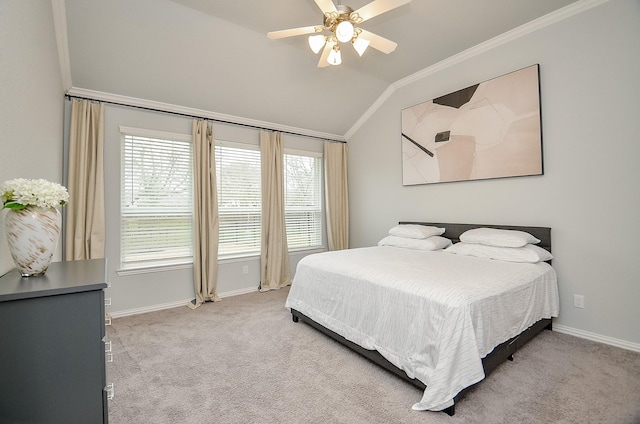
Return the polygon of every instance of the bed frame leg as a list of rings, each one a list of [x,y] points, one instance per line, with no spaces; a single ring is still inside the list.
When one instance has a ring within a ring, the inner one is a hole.
[[[455,414],[455,404],[443,410],[448,416],[454,416]]]
[[[292,312],[292,319],[294,323],[300,322],[299,321],[299,317],[295,315]]]

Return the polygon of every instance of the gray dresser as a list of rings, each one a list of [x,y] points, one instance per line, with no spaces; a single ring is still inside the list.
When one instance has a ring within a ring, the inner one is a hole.
[[[15,270],[0,277],[0,423],[94,424],[108,422],[105,353],[105,304],[103,289],[107,287],[105,275],[105,259],[52,263],[44,276],[24,278]]]

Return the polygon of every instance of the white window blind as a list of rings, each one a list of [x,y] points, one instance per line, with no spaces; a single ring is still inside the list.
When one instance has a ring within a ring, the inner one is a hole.
[[[193,195],[193,154],[190,136],[121,128],[121,132],[130,131],[122,135],[121,222],[121,265],[122,269],[188,263],[192,261]]]
[[[285,217],[288,246],[289,250],[296,250],[322,247],[323,218],[322,213],[323,198],[322,193],[322,159],[320,155],[306,152],[289,152],[284,154],[285,172]]]
[[[218,195],[219,227],[219,249],[218,254],[220,258],[259,254],[261,245],[261,177],[260,152],[256,146],[219,141],[215,149],[216,161],[216,172]]]

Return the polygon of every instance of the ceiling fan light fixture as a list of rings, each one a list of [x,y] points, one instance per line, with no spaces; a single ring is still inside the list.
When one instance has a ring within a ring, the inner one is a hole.
[[[336,46],[334,46],[327,59],[327,62],[331,65],[340,65],[342,61],[341,57],[341,53],[339,48],[336,44]]]
[[[359,38],[354,39],[352,43],[354,48],[359,55],[361,57],[367,49],[370,43],[370,41],[363,38],[357,37]]]
[[[313,35],[309,36],[308,42],[310,47],[313,52],[317,54],[324,46],[326,42],[326,38],[323,34],[319,34],[317,35]]]
[[[336,5],[334,0],[313,0],[323,13],[322,25],[307,26],[268,32],[267,37],[271,39],[277,39],[302,35],[307,35],[309,45],[312,51],[317,54],[322,51],[317,66],[322,68],[331,65],[339,65],[342,61],[340,49],[340,43],[351,43],[359,56],[362,56],[369,47],[386,54],[392,53],[397,48],[397,43],[363,29],[354,27],[370,19],[411,2],[413,0],[370,0],[364,5],[355,10],[349,6],[341,4],[341,0]]]
[[[337,39],[341,42],[350,42],[354,35],[354,27],[352,23],[348,20],[344,20],[336,26],[335,31]]]

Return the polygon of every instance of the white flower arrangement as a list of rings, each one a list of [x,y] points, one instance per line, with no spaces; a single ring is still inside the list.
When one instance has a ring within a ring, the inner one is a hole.
[[[34,206],[44,208],[63,206],[68,203],[69,195],[66,188],[58,184],[42,179],[26,179],[20,178],[6,181],[0,187],[0,191],[3,203],[3,208],[18,210],[23,209],[29,206]]]

